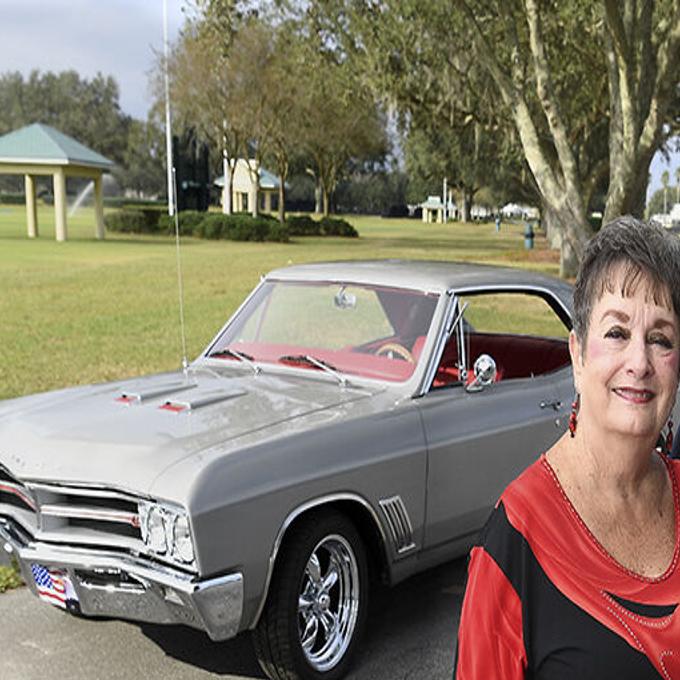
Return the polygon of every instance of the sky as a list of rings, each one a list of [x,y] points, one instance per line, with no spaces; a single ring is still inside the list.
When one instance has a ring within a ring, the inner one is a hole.
[[[111,75],[117,80],[120,91],[120,104],[124,112],[139,119],[145,119],[151,104],[148,82],[148,75],[154,64],[154,51],[163,52],[163,0],[0,0],[0,72],[19,71],[26,76],[34,69],[57,72],[74,68],[81,76],[91,78],[99,72],[105,75]],[[167,0],[169,39],[176,38],[183,23],[182,0]]]
[[[113,76],[119,84],[121,109],[138,119],[145,119],[151,102],[147,77],[154,64],[154,52],[163,51],[163,0],[0,0],[0,72],[18,70],[26,76],[34,69],[56,72],[74,68],[81,76],[92,77],[98,72]],[[674,153],[669,164],[657,153],[650,170],[652,177],[647,196],[661,187],[661,173],[668,169],[671,176],[671,185],[675,185],[675,168],[680,165],[680,153]],[[167,0],[169,39],[176,38],[184,20],[182,9],[185,0]]]

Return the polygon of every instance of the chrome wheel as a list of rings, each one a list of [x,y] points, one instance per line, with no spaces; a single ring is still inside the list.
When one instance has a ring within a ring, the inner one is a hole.
[[[343,657],[352,639],[357,621],[360,593],[359,567],[352,547],[346,539],[339,535],[331,535],[324,538],[315,546],[304,569],[298,601],[298,631],[303,652],[309,664],[317,671],[324,672],[334,667]]]
[[[272,680],[342,680],[352,663],[365,625],[369,592],[369,569],[366,546],[352,521],[341,513],[329,508],[309,514],[298,522],[283,543],[262,615],[253,632],[254,651],[264,672]]]

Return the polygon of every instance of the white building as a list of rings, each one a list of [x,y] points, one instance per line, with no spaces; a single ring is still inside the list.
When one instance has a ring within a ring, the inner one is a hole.
[[[676,227],[680,227],[680,203],[675,203],[671,209],[670,213],[661,213],[652,215],[649,221],[653,221],[667,228]]]
[[[272,211],[272,196],[277,196],[280,184],[278,177],[262,167],[258,167],[257,162],[253,159],[238,159],[235,166],[232,187],[231,207],[233,212],[240,212],[251,211],[255,201],[258,200],[258,209],[268,212]],[[224,175],[215,180],[214,184],[222,188],[222,205],[224,209],[226,194],[225,179]],[[256,168],[259,176],[259,190],[256,197],[256,187],[253,178],[254,172],[250,170]]]

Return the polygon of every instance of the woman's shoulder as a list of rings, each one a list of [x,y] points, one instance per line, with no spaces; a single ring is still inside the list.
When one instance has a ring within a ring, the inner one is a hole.
[[[480,543],[484,545],[493,543],[497,546],[518,546],[525,541],[531,541],[533,535],[547,529],[552,530],[565,523],[563,500],[560,492],[560,488],[544,455],[542,455],[507,486],[499,499],[480,537]]]
[[[502,535],[516,532],[515,518],[520,517],[528,518],[534,513],[536,504],[540,503],[540,499],[546,492],[547,481],[544,469],[545,462],[543,455],[527,468],[507,486],[498,500],[494,509],[488,519],[481,536],[481,542],[483,543]]]
[[[499,500],[507,509],[519,514],[532,513],[537,510],[543,512],[545,502],[554,501],[558,495],[559,489],[553,471],[544,453],[537,460],[528,467],[506,487]]]

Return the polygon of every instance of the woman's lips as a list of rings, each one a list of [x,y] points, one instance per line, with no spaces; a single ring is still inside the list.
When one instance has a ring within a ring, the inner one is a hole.
[[[616,394],[625,400],[635,403],[646,403],[652,400],[655,396],[652,391],[643,389],[637,389],[629,387],[620,387],[613,390]]]

